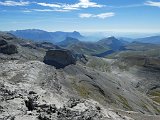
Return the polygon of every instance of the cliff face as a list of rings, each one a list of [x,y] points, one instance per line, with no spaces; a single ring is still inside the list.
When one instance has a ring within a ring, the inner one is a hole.
[[[77,63],[76,62],[76,59],[74,55],[71,51],[67,50],[51,50],[47,51],[45,56],[44,59],[44,63],[46,63],[46,64],[55,66],[57,68],[63,68],[68,65],[73,64]]]

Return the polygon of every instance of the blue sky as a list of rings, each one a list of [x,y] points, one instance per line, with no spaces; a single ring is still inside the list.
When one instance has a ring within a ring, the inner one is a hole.
[[[151,33],[156,33],[160,32],[160,0],[150,0],[152,1],[144,0],[0,0],[0,30],[5,31],[9,30],[26,29],[33,29],[31,28],[41,29],[49,31],[73,31],[75,30],[83,32],[100,32],[104,31],[123,32]]]

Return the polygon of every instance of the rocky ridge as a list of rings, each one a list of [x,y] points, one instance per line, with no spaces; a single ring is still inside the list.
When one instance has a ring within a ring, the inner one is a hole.
[[[81,54],[75,54],[76,58],[75,64],[69,64],[63,68],[58,69],[54,66],[45,64],[43,61],[45,54],[48,50],[40,46],[36,46],[36,43],[19,39],[13,36],[11,37],[4,32],[2,36],[8,36],[6,40],[8,43],[13,44],[17,47],[18,53],[10,55],[0,53],[0,119],[9,120],[85,120],[120,120],[124,119],[129,120],[135,119],[136,120],[152,120],[150,119],[159,120],[160,108],[158,99],[159,97],[159,70],[155,64],[152,68],[147,63],[145,66],[137,64],[132,65],[128,62],[122,61],[118,59],[107,59],[88,56],[84,56]],[[57,50],[51,50],[53,53]],[[153,61],[152,66],[156,63]]]

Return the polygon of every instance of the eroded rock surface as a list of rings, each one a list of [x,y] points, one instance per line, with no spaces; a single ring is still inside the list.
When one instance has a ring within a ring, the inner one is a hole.
[[[84,62],[87,61],[84,55],[80,54],[76,54],[72,52],[69,50],[62,49],[58,49],[56,50],[49,50],[47,51],[45,56],[44,59],[44,63],[46,63],[46,64],[55,66],[57,68],[63,68],[69,65],[74,64],[75,64],[77,60]]]
[[[2,46],[9,43],[18,46],[18,54],[7,55],[3,53],[0,53],[0,120],[72,120],[134,120],[160,120],[159,90],[160,82],[159,80],[160,76],[160,70],[151,67],[152,64],[139,66],[135,63],[131,68],[126,62],[115,59],[109,59],[85,56],[81,54],[70,54],[67,60],[72,63],[66,66],[63,69],[55,69],[54,66],[45,64],[39,59],[44,57],[46,49],[37,46],[33,43],[28,41],[23,41],[12,36],[7,36],[7,34],[0,36],[0,39],[4,40],[7,42],[1,41]],[[50,58],[59,62],[64,61],[66,65],[66,57],[69,53],[62,53]],[[72,58],[76,63],[72,62]],[[34,48],[30,45],[34,45]]]
[[[8,44],[6,40],[0,40],[0,53],[9,54],[7,55],[18,53],[17,48],[16,46],[12,44]]]

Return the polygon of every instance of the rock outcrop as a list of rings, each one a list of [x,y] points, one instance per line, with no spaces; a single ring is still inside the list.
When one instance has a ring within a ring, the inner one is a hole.
[[[0,46],[7,45],[7,42],[4,40],[0,40]]]
[[[0,40],[0,53],[6,54],[11,55],[9,54],[14,54],[18,52],[17,49],[18,48],[14,45],[6,43],[8,42],[4,40]]]
[[[78,61],[81,61],[79,62],[85,63],[87,62],[87,58],[82,54],[80,54],[73,52],[69,50],[63,49],[56,49],[54,50],[49,50],[47,51],[45,56],[44,59],[44,63],[50,65],[55,66],[57,69],[66,67],[67,66],[71,64],[75,64],[77,60]]]
[[[74,64],[76,63],[76,59],[74,55],[71,51],[62,49],[57,49],[59,50],[49,50],[47,51],[45,56],[44,59],[44,63],[46,64],[55,66],[58,70],[58,68],[63,68],[68,65],[73,64]]]

